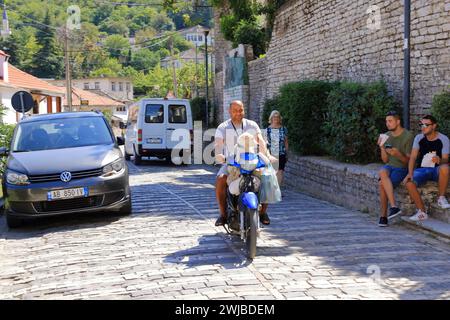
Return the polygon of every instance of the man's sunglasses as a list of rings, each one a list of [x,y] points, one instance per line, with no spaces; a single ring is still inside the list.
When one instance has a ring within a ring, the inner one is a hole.
[[[426,128],[434,124],[431,124],[419,123],[419,127],[424,128]]]

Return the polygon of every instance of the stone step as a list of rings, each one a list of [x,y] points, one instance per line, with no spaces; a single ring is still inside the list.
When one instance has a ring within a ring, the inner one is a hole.
[[[401,220],[405,226],[427,233],[440,239],[446,242],[450,243],[450,224],[433,218],[430,218],[424,221],[419,222],[411,221],[409,217],[403,216]]]
[[[418,189],[421,195],[428,213],[432,218],[436,219],[445,223],[450,223],[450,209],[444,209],[440,208],[437,204],[438,192],[438,185],[434,182],[430,182]],[[416,211],[416,207],[409,196],[407,191],[405,187],[401,185],[396,190],[396,200],[398,201],[404,215],[413,215]],[[450,195],[450,192],[447,192],[447,195]],[[450,191],[450,187],[448,190]]]
[[[443,209],[438,206],[437,203],[434,203],[429,206],[429,212],[430,216],[436,219],[450,224],[450,209]]]

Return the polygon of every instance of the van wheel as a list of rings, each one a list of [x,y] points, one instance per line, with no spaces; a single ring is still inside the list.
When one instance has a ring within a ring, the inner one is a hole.
[[[15,217],[9,216],[11,215],[6,214],[6,220],[7,224],[10,229],[15,228],[16,228],[20,227],[23,223],[24,222],[20,219]]]
[[[136,165],[140,165],[142,161],[142,160],[141,156],[135,155],[134,156],[133,163]]]
[[[142,161],[142,157],[136,154],[135,148],[133,146],[134,156],[133,163],[136,165],[140,165]]]

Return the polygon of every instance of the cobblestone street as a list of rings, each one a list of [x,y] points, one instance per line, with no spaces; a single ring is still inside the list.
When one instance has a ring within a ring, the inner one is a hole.
[[[52,218],[30,223],[21,229],[8,230],[3,215],[0,219],[0,299],[450,299],[450,246],[421,233],[396,225],[385,228],[378,228],[376,217],[350,210],[291,191],[285,191],[283,202],[268,208],[272,224],[264,228],[258,241],[257,257],[251,262],[245,261],[244,245],[237,237],[227,235],[223,228],[213,227],[218,213],[214,191],[215,169],[207,166],[184,166],[178,167],[155,161],[149,161],[138,167],[129,162],[133,200],[133,213],[127,216],[105,213]]]

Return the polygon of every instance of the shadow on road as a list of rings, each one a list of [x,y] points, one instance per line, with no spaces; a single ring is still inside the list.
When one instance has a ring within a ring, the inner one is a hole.
[[[433,244],[433,239],[397,225],[382,229],[377,226],[373,217],[322,201],[297,192],[286,191],[282,203],[268,207],[272,223],[264,232],[272,239],[281,241],[286,247],[270,247],[259,241],[257,257],[266,256],[270,257],[287,256],[300,253],[302,257],[314,258],[320,261],[318,265],[334,270],[337,277],[342,276],[355,275],[360,278],[371,279],[374,268],[379,268],[382,281],[381,286],[384,290],[397,294],[400,299],[414,299],[426,297],[430,299],[449,298],[450,290],[450,249],[442,243]],[[175,178],[162,182],[149,181],[146,186],[163,193],[169,189],[171,194],[166,197],[178,196],[181,200],[180,207],[159,210],[158,214],[165,215],[169,219],[183,219],[181,215],[176,213],[178,208],[192,220],[208,220],[213,225],[218,212],[214,191],[215,174],[216,168],[204,166],[193,166],[185,167],[171,166],[170,172]],[[183,263],[190,267],[211,264],[219,264],[224,261],[224,257],[215,256],[202,259],[202,252],[208,252],[209,236],[202,236],[197,247],[173,253],[165,261],[173,263]],[[144,166],[142,171],[136,174],[148,173],[153,171]],[[205,169],[204,174],[200,175],[191,171]],[[135,194],[139,194],[139,189],[145,186],[136,186]],[[220,242],[219,236],[214,234],[213,238]],[[232,245],[239,248],[240,240]],[[196,210],[188,207],[186,203],[191,204]],[[393,285],[398,280],[402,285]]]

